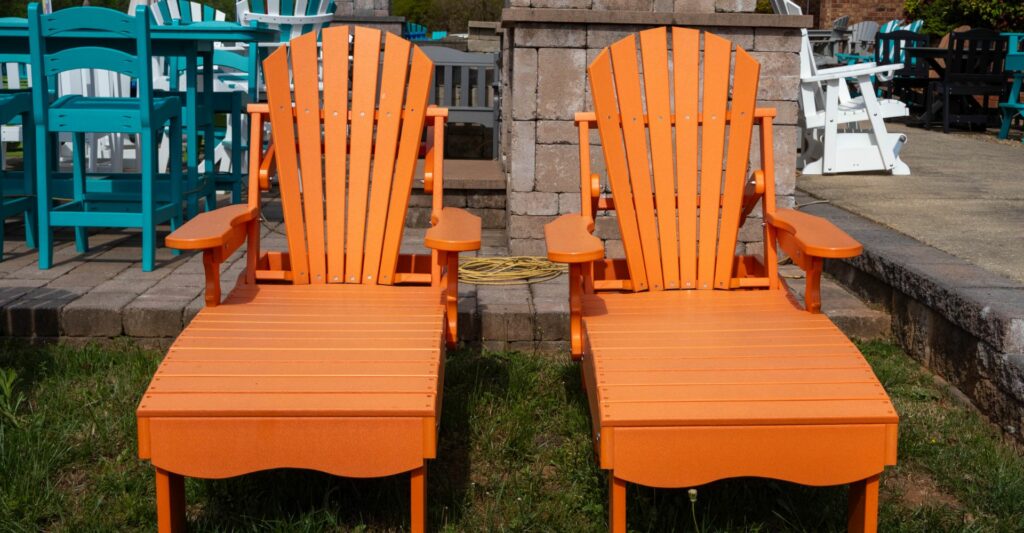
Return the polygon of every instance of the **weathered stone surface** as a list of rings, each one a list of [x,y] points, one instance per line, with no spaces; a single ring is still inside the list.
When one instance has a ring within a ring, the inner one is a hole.
[[[502,191],[473,191],[467,197],[467,207],[473,208],[502,209],[506,207],[506,194]]]
[[[716,0],[715,5],[715,12],[755,12],[757,3],[756,0]]]
[[[513,76],[511,91],[512,115],[515,120],[532,120],[536,118],[537,106],[537,74],[538,70],[537,55],[537,50],[529,48],[514,48],[513,53],[513,66],[512,70]],[[513,147],[517,142],[513,138]]]
[[[783,75],[770,77],[762,75],[759,82],[757,99],[762,100],[785,100],[794,98],[798,95],[800,81],[798,75]]]
[[[674,7],[674,11],[677,13],[714,13],[715,9],[716,0],[675,0]]]
[[[754,39],[753,34],[749,28],[715,27],[704,28],[706,30],[730,41],[735,45],[749,51],[753,49],[754,45]]]
[[[546,246],[543,238],[514,238],[510,240],[509,251],[509,255],[516,256],[535,256],[546,257]]]
[[[69,303],[63,308],[61,317],[63,334],[67,336],[94,337],[114,337],[123,334],[122,319],[122,309],[139,295],[133,292],[98,291],[94,290]]]
[[[523,215],[512,217],[509,224],[509,235],[510,239],[544,239],[543,229],[544,225],[554,220],[555,216],[544,216]]]
[[[134,337],[174,337],[183,329],[183,310],[195,298],[169,295],[157,295],[143,294],[124,308],[123,325],[125,334]]]
[[[654,5],[653,0],[594,0],[593,5],[593,10],[620,11],[653,11]]]
[[[761,65],[760,74],[762,80],[783,76],[799,76],[799,54],[791,52],[774,52],[754,51],[749,53]],[[797,95],[793,94],[786,98],[778,98],[779,100],[792,99]]]
[[[762,28],[754,28],[754,49],[760,51],[765,51],[788,52],[798,53],[800,49],[801,37],[800,31],[796,29]]]
[[[583,110],[585,79],[585,53],[582,49],[560,48],[541,48],[538,53],[537,116],[542,119],[553,119],[572,120],[575,113]]]
[[[483,229],[505,229],[507,226],[507,210],[502,208],[503,209],[489,209],[471,210],[471,212],[481,217],[481,224]]]
[[[520,192],[533,191],[535,182],[536,148],[535,121],[514,121],[512,129],[511,153],[510,162],[510,175],[509,180],[511,191]]]
[[[773,121],[773,125],[797,125],[799,118],[799,106],[798,102],[790,100],[772,100],[770,101],[757,101],[757,107],[770,108],[776,109],[777,114]]]
[[[540,24],[517,28],[515,32],[515,46],[520,47],[546,48],[557,47],[583,47],[586,42],[586,32],[581,28],[575,28],[551,24]]]
[[[560,193],[558,201],[558,213],[562,214],[580,212],[582,208],[581,201],[581,197],[580,193]]]
[[[442,205],[449,207],[457,207],[462,208],[466,207],[467,203],[466,195],[462,193],[454,191],[452,193],[445,190],[442,199]]]
[[[570,145],[537,145],[536,150],[536,180],[535,187],[536,191],[553,192],[579,192],[579,156],[577,147]]]
[[[558,193],[536,192],[514,193],[510,198],[509,207],[512,215],[554,215],[558,214]]]
[[[578,144],[578,130],[573,121],[567,120],[542,120],[537,122],[537,142],[541,144]]]
[[[57,337],[61,335],[60,324],[60,317],[62,308],[82,295],[84,291],[77,289],[61,289],[41,287],[30,290],[8,305],[5,310],[5,325],[4,334],[8,336],[27,337]]]
[[[592,60],[600,50],[629,35],[636,33],[641,29],[639,26],[619,25],[589,25],[587,28],[587,48],[592,54],[586,58],[588,62]]]
[[[531,6],[535,8],[569,9],[586,9],[591,7],[592,0],[532,0]]]

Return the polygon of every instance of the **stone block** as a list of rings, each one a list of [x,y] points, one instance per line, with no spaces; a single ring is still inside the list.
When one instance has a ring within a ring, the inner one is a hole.
[[[39,287],[26,292],[19,298],[6,306],[4,335],[15,337],[59,337],[61,333],[61,312],[64,307],[84,294],[84,290],[68,288],[55,288]]]
[[[674,5],[674,11],[677,13],[714,13],[715,11],[716,0],[675,0]]]
[[[732,42],[735,45],[749,51],[754,48],[754,34],[751,28],[715,27],[705,28],[706,30]]]
[[[123,325],[125,334],[134,337],[173,337],[179,334],[183,327],[183,311],[196,297],[190,296],[155,295],[143,294],[124,308]]]
[[[473,191],[468,193],[467,198],[467,207],[472,208],[503,209],[506,207],[506,195],[504,191]]]
[[[531,7],[538,8],[565,9],[585,9],[590,8],[592,4],[592,0],[532,0]]]
[[[566,357],[569,351],[569,341],[519,341],[511,342],[506,345],[505,350],[517,352],[530,355],[557,356]]]
[[[514,256],[529,256],[546,257],[547,252],[545,242],[542,238],[511,238],[509,248],[509,255]]]
[[[513,121],[511,143],[510,172],[509,183],[512,191],[534,191],[536,156],[536,138],[535,121]]]
[[[716,0],[715,5],[715,12],[744,13],[755,12],[757,4],[756,0]]]
[[[427,207],[411,207],[407,209],[405,224],[407,228],[425,228],[430,226],[430,222],[431,208]]]
[[[593,5],[593,10],[616,11],[654,11],[654,0],[594,0]]]
[[[508,220],[507,211],[503,208],[501,209],[485,209],[475,210],[474,213],[481,218],[481,224],[483,229],[506,229]]]
[[[617,218],[609,216],[601,216],[599,215],[595,222],[595,228],[594,235],[604,240],[619,238],[619,228]]]
[[[579,156],[577,147],[570,145],[537,145],[536,150],[536,175],[535,190],[547,192],[579,192]]]
[[[586,79],[585,72],[586,55],[584,50],[567,48],[543,48],[538,50],[538,73],[536,114],[541,119],[553,119],[572,120],[575,113],[583,110]]]
[[[558,214],[575,213],[580,212],[582,208],[581,201],[581,197],[580,193],[559,193],[558,204]]]
[[[509,235],[510,239],[530,239],[543,240],[544,236],[543,229],[544,225],[554,220],[555,216],[541,216],[520,215],[511,217],[509,224]],[[517,255],[513,250],[513,255]]]
[[[654,0],[653,8],[654,12],[663,13],[669,13],[673,12],[674,8],[674,0]]]
[[[609,240],[605,241],[605,257],[612,258],[625,258],[625,253],[622,241],[617,239],[615,240]]]
[[[522,192],[511,195],[509,202],[509,210],[512,215],[554,215],[558,214],[558,193],[536,192]]]
[[[773,120],[773,125],[797,125],[800,113],[798,102],[790,100],[772,100],[770,101],[757,101],[757,107],[764,107],[776,109],[777,115]]]
[[[432,195],[421,192],[418,192],[414,189],[413,193],[410,195],[409,202],[409,207],[432,207]]]
[[[801,44],[801,32],[797,29],[763,28],[755,28],[754,35],[754,49],[758,51],[767,51],[799,53]]]
[[[463,208],[467,206],[467,202],[466,195],[459,191],[451,191],[446,188],[443,195],[442,200],[442,206]]]
[[[542,120],[537,122],[536,130],[537,142],[541,144],[578,144],[578,130],[574,122],[569,120],[560,120],[556,121],[548,120]]]
[[[537,112],[538,55],[536,49],[526,48],[514,48],[513,53],[513,66],[512,70],[513,76],[511,91],[512,115],[514,120],[532,120],[536,118]],[[513,137],[513,146],[516,141]]]
[[[114,337],[123,334],[122,313],[124,308],[138,296],[135,292],[122,292],[98,291],[94,290],[71,302],[62,309],[62,325],[63,335],[74,337]]]
[[[587,62],[592,61],[600,50],[618,41],[623,38],[635,33],[643,28],[631,25],[606,25],[594,24],[588,26],[587,33],[587,43],[588,53]]]
[[[527,8],[531,6],[531,0],[510,0],[509,6],[512,7]]]
[[[583,48],[586,43],[586,34],[582,27],[575,27],[558,24],[534,24],[517,27],[515,31],[515,47],[547,48],[558,47]],[[575,0],[581,4],[583,0]]]
[[[754,51],[749,54],[761,65],[760,74],[762,80],[785,76],[795,76],[799,77],[799,54],[791,52],[774,52]],[[788,98],[777,98],[781,100],[795,99],[797,95],[795,93]]]

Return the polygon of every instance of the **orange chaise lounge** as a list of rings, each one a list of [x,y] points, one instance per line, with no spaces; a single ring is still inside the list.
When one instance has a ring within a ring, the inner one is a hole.
[[[549,259],[570,264],[570,301],[573,356],[581,362],[592,418],[596,454],[610,478],[610,530],[625,531],[626,483],[660,487],[693,487],[724,478],[758,476],[817,486],[850,484],[849,530],[874,531],[877,526],[878,484],[882,470],[896,461],[897,415],[885,391],[856,347],[819,309],[822,260],[859,255],[861,245],[827,221],[775,205],[772,141],[772,109],[755,108],[760,66],[747,52],[715,34],[680,28],[657,28],[624,38],[601,52],[587,68],[595,111],[578,114],[583,212],[561,216],[545,228]],[[606,260],[601,241],[592,234],[596,211],[615,210],[626,258]],[[760,202],[764,226],[764,249],[760,255],[736,255],[738,229]],[[806,306],[801,307],[788,292],[778,273],[777,245],[807,272]],[[589,172],[588,129],[597,124],[612,196],[602,196],[599,178]],[[753,125],[759,126],[761,169],[747,176]]]
[[[166,238],[169,247],[202,251],[206,273],[206,304],[169,350],[138,406],[139,454],[155,466],[159,530],[164,532],[184,528],[184,477],[222,478],[275,468],[313,469],[340,476],[375,477],[411,472],[411,530],[425,530],[425,462],[435,456],[445,349],[456,341],[458,252],[480,247],[480,220],[467,212],[442,206],[443,131],[447,110],[426,106],[434,65],[421,50],[393,34],[386,34],[382,51],[380,31],[339,25],[322,31],[322,60],[318,59],[317,34],[306,34],[274,52],[263,62],[269,104],[251,106],[253,148],[261,145],[263,117],[269,114],[287,241],[287,253],[259,250],[260,189],[259,164],[251,165],[248,204],[221,208],[196,217]],[[433,194],[433,227],[425,234],[430,257],[399,254],[414,171],[425,126],[428,134],[424,188]],[[246,268],[234,290],[221,302],[219,264],[243,243],[247,244]],[[321,97],[317,72],[323,72]]]

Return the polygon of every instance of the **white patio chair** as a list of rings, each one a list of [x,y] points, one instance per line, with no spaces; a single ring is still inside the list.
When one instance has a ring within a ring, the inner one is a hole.
[[[813,61],[811,46],[806,34],[806,30],[802,30],[802,43],[800,56],[801,82],[800,92],[801,120],[804,141],[799,163],[804,174],[812,175],[885,170],[897,175],[909,175],[910,169],[898,156],[907,138],[904,134],[887,132],[883,119],[907,116],[909,112],[905,104],[897,100],[877,98],[871,79],[873,75],[883,79],[891,77],[894,71],[902,68],[902,64],[879,65],[868,63],[819,70]],[[851,97],[847,79],[854,79],[861,96]]]

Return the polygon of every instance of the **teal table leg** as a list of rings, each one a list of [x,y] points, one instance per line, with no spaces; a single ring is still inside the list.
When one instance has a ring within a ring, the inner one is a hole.
[[[36,162],[34,156],[36,152],[35,131],[34,125],[31,121],[30,113],[26,113],[22,128],[23,144],[23,173],[24,187],[27,194],[35,194],[35,175]],[[35,249],[38,245],[37,241],[38,229],[38,209],[36,201],[30,201],[29,206],[24,215],[25,223],[26,245],[29,249]]]
[[[155,138],[154,131],[151,127],[140,132],[141,158],[140,165],[142,226],[141,230],[142,240],[142,271],[147,272],[152,271],[155,265],[156,232],[155,197],[154,179],[157,174],[157,162],[155,156],[154,144]]]
[[[85,142],[85,133],[80,132],[72,133],[73,141],[73,201],[79,203],[82,207],[82,212],[86,211],[86,165]],[[88,231],[86,227],[82,226],[74,226],[76,249],[79,253],[84,253],[88,251]],[[95,153],[93,157],[98,157]]]
[[[213,82],[214,72],[213,51],[202,52],[203,64],[203,97],[204,107],[211,116],[204,117],[204,179],[204,187],[207,191],[205,210],[210,211],[216,208],[216,179],[214,173],[214,153],[215,143],[214,123],[212,112],[214,108],[213,103]]]
[[[187,57],[186,75],[187,79],[186,94],[186,113],[188,114],[186,122],[187,152],[187,166],[188,172],[186,189],[187,199],[187,209],[186,216],[189,220],[198,214],[199,179],[198,150],[198,118],[197,69],[197,56],[191,52]]]
[[[51,135],[45,130],[45,126],[39,125],[36,129],[37,148],[36,153],[37,169],[37,181],[36,185],[38,220],[38,263],[40,269],[49,269],[52,265],[52,230],[50,224],[50,191],[49,182],[51,170],[51,157],[55,157],[56,153],[52,148],[56,135]]]

